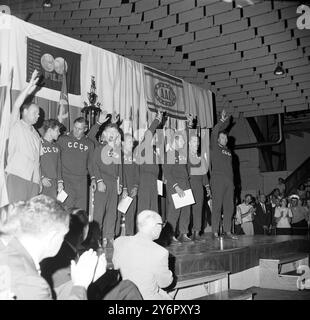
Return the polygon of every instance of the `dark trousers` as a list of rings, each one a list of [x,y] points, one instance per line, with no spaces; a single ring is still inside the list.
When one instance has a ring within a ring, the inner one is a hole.
[[[81,176],[65,175],[64,173],[63,177],[64,183],[64,190],[68,195],[67,199],[65,200],[64,205],[70,208],[76,207],[85,210],[87,210],[88,207],[87,202],[88,191],[87,180],[87,176]]]
[[[307,221],[303,219],[303,220],[300,221],[296,223],[293,223],[291,224],[292,228],[292,234],[295,235],[306,235],[308,230],[308,225]]]
[[[191,211],[193,219],[193,228],[192,226],[193,231],[197,231],[200,232],[202,227],[202,216],[204,200],[204,188],[203,183],[202,176],[191,176],[190,181],[190,183],[193,194],[196,203],[191,206]]]
[[[234,200],[233,202],[234,194],[234,188],[233,181],[228,178],[224,175],[218,174],[214,174],[211,179],[212,197],[213,195],[212,204],[212,213],[211,217],[212,233],[219,232],[220,223],[221,219],[221,211],[223,207],[223,232],[231,232],[232,218],[234,210]]]
[[[20,201],[25,201],[39,194],[39,184],[29,181],[17,176],[12,174],[8,174],[6,181],[7,186],[7,190],[9,203],[14,203]]]
[[[100,192],[96,190],[94,198],[94,218],[99,224],[101,228],[102,232],[102,238],[114,239],[117,219],[117,208],[118,202],[117,185],[117,181],[112,181],[104,180],[106,187],[106,192]]]
[[[57,180],[55,179],[50,179],[49,181],[51,182],[51,186],[49,187],[44,187],[44,185],[41,193],[42,194],[55,198],[57,197]]]
[[[279,235],[291,235],[291,228],[276,228],[276,234]]]
[[[182,207],[184,208],[175,209],[175,207],[172,198],[172,194],[175,194],[176,192],[172,185],[167,184],[167,195],[169,198],[168,211],[168,215],[167,220],[170,224],[173,229],[173,231],[176,235],[177,231],[177,225],[179,221],[179,233],[182,234],[187,234],[190,221],[190,206]],[[184,190],[188,189],[188,188],[185,183],[183,185],[179,183],[179,187],[183,189]]]
[[[136,216],[137,198],[138,197],[134,197],[132,202],[125,215],[125,223],[126,235],[133,235],[135,234]]]
[[[149,174],[142,174],[144,175],[140,175],[140,181],[138,193],[138,200],[137,213],[139,214],[141,211],[146,210],[152,210],[158,213],[158,196],[157,183],[157,179],[158,178],[153,175]]]

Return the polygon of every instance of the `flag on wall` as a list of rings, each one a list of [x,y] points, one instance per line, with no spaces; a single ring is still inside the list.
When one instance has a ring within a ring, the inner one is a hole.
[[[60,97],[57,114],[57,118],[59,122],[63,124],[66,128],[66,131],[69,132],[70,130],[70,124],[69,109],[68,96],[67,87],[66,74],[65,69],[63,73],[61,92],[60,93]]]
[[[167,116],[175,119],[182,120],[186,120],[185,111],[185,99],[184,94],[183,81],[180,79],[151,68],[144,65],[145,87],[145,93],[148,107],[150,111],[156,112],[159,110],[166,112]]]

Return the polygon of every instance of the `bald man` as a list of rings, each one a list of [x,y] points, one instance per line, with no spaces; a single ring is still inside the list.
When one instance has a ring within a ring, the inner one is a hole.
[[[171,297],[162,289],[169,286],[173,280],[173,276],[168,267],[168,261],[169,251],[154,242],[154,240],[158,239],[164,225],[159,214],[154,211],[148,210],[143,210],[137,217],[137,225],[138,231],[136,235],[117,238],[114,242],[113,264],[115,269],[120,269],[123,280],[130,280],[137,286],[144,300],[171,300]]]

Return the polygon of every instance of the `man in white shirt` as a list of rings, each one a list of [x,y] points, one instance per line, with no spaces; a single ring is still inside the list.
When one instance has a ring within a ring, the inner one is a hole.
[[[241,224],[241,227],[243,231],[246,235],[254,235],[253,220],[255,210],[254,209],[252,205],[250,204],[252,200],[252,196],[248,193],[245,197],[245,201],[241,204],[237,206],[236,215],[236,224]]]
[[[33,93],[37,87],[37,83],[39,79],[37,71],[35,69],[28,84],[15,101],[12,111],[10,121],[10,127],[7,165],[5,169],[7,176],[6,180],[9,203],[13,203],[22,200],[27,200],[39,193],[40,185],[40,166],[39,162],[40,154],[41,140],[39,134],[33,126],[37,121],[39,117],[39,107],[33,103],[24,103],[27,97]]]
[[[114,242],[113,264],[115,269],[119,269],[123,280],[130,280],[137,286],[144,300],[169,300],[172,298],[162,289],[169,286],[173,280],[173,276],[168,267],[168,258],[169,254],[168,250],[155,243],[154,240],[158,239],[164,225],[159,214],[150,210],[144,210],[138,215],[137,219],[138,233],[133,236],[119,237]]]

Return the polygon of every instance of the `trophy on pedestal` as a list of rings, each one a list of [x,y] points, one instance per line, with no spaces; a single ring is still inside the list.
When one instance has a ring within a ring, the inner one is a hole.
[[[101,111],[100,107],[102,103],[98,102],[96,104],[97,99],[96,88],[95,77],[91,75],[91,85],[90,92],[87,93],[88,97],[89,103],[88,103],[84,101],[84,108],[80,111],[84,114],[84,118],[87,120],[88,124],[88,129],[90,129],[92,125],[96,123],[96,120],[97,116]]]

